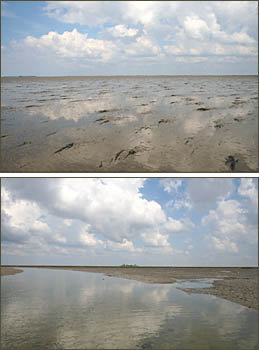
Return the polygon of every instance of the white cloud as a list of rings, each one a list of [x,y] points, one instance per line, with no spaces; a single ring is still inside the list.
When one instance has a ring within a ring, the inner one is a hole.
[[[98,242],[96,238],[95,239],[94,235],[86,232],[85,233],[81,233],[80,236],[80,240],[84,245],[89,246],[95,246]]]
[[[28,36],[24,39],[10,41],[11,50],[3,50],[9,52],[8,60],[4,58],[4,69],[11,69],[14,75],[13,63],[10,63],[10,53],[14,55],[11,61],[18,57],[30,57],[31,67],[35,67],[41,55],[41,70],[49,71],[48,63],[51,59],[53,72],[65,72],[71,74],[115,74],[142,74],[144,66],[145,74],[160,74],[164,72],[171,74],[179,74],[178,68],[190,67],[188,71],[197,74],[202,67],[202,74],[210,73],[211,65],[220,71],[225,70],[225,64],[230,69],[239,69],[238,65],[242,64],[247,70],[251,69],[251,63],[255,66],[258,54],[257,43],[257,3],[247,2],[240,4],[234,1],[231,8],[226,4],[220,5],[216,2],[144,1],[47,1],[44,10],[46,15],[58,21],[74,26],[74,30],[61,33],[50,31],[40,37]],[[79,24],[86,27],[82,34]]]
[[[114,37],[132,37],[137,35],[138,31],[137,29],[130,28],[128,29],[125,25],[121,24],[120,24],[106,30],[111,33]]]
[[[217,249],[229,251],[238,252],[238,245],[246,243],[253,244],[258,242],[258,228],[257,223],[253,223],[250,219],[248,210],[242,207],[242,203],[235,200],[219,200],[216,210],[210,210],[208,215],[204,216],[201,221],[203,226],[206,228],[214,245]]]
[[[130,263],[162,264],[204,263],[215,257],[221,258],[236,263],[246,255],[254,256],[258,241],[258,210],[256,198],[257,181],[248,179],[242,181],[230,179],[180,179],[181,183],[176,181],[169,183],[173,198],[169,208],[165,205],[166,213],[158,202],[145,198],[142,192],[150,191],[148,196],[154,195],[159,197],[162,203],[169,196],[164,191],[168,184],[167,182],[162,189],[160,180],[153,180],[125,178],[101,178],[45,179],[2,179],[2,240],[4,254],[14,254],[18,248],[29,256],[38,252],[43,256],[66,255],[66,259],[72,256],[78,264],[87,263],[96,263],[98,259],[104,259],[106,264],[113,261],[120,263],[121,254],[128,259]],[[180,217],[181,212],[173,213],[180,208],[187,208]],[[155,186],[154,193],[150,189],[151,182]],[[171,211],[169,216],[167,209]],[[196,187],[197,191],[192,191]]]
[[[152,42],[152,40],[145,35],[146,36],[143,36],[137,37],[135,42],[128,45],[125,49],[125,53],[130,56],[143,56],[141,57],[150,56],[155,56],[160,55],[161,51],[160,47]]]
[[[208,34],[210,30],[206,22],[201,19],[196,15],[192,16],[187,16],[184,21],[183,24],[183,26],[186,32],[191,38],[198,39],[203,39],[204,37],[204,35]]]
[[[187,208],[185,209],[191,210],[192,209],[192,205],[190,201],[186,199],[177,199],[175,200],[171,200],[166,203],[166,208],[180,210],[182,208]]]
[[[194,223],[188,218],[184,218],[180,220],[175,219],[171,217],[169,217],[167,221],[164,225],[165,230],[169,233],[184,232],[190,232],[191,229],[195,227]]]
[[[180,232],[184,230],[184,226],[182,222],[180,220],[176,220],[171,217],[170,218],[169,216],[168,221],[165,225],[165,228],[170,232]]]
[[[207,57],[185,57],[179,56],[181,57],[176,57],[175,61],[177,62],[190,63],[199,63],[208,61],[209,58]]]
[[[257,189],[254,181],[252,180],[254,179],[245,178],[241,178],[241,180],[240,185],[238,189],[238,193],[242,196],[248,197],[254,204],[258,205],[258,189]]]
[[[222,251],[226,251],[231,252],[238,253],[238,249],[236,244],[232,242],[229,241],[229,239],[220,239],[214,236],[212,236],[212,241],[216,248],[217,249]]]
[[[42,35],[39,39],[29,36],[24,40],[25,44],[31,47],[36,48],[43,50],[49,50],[59,56],[67,58],[81,58],[85,57],[90,59],[93,58],[101,61],[105,61],[110,60],[115,53],[116,47],[113,42],[88,38],[88,34],[83,34],[77,31],[77,28],[70,32],[66,31],[62,34],[59,34],[55,32],[50,32],[46,35]]]
[[[180,188],[182,184],[182,180],[178,179],[164,179],[160,181],[160,185],[165,189],[163,190],[169,193],[174,192],[172,191],[178,192],[179,187]]]
[[[162,234],[158,232],[156,233],[151,232],[147,233],[143,233],[141,236],[143,239],[144,243],[148,245],[148,246],[159,247],[169,247],[170,245],[168,241],[168,235],[162,235]]]
[[[59,243],[66,243],[67,241],[67,239],[61,235],[60,234],[56,234],[54,237],[54,240]]]
[[[111,250],[114,251],[118,252],[123,251],[131,252],[133,253],[142,252],[142,250],[143,249],[134,247],[134,246],[133,242],[126,239],[122,239],[124,240],[120,243],[118,242],[109,241],[109,239],[106,243],[106,247]]]

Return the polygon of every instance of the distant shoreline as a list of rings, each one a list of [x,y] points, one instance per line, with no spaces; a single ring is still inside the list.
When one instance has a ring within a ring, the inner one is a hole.
[[[258,74],[216,74],[218,75],[213,74],[210,74],[206,75],[88,75],[90,76],[85,75],[79,76],[75,75],[75,76],[71,75],[65,76],[61,75],[59,76],[43,76],[31,75],[5,76],[1,76],[1,79],[10,78],[150,78],[148,77],[157,78],[166,78],[195,77],[206,77],[204,78],[213,77],[258,77]]]

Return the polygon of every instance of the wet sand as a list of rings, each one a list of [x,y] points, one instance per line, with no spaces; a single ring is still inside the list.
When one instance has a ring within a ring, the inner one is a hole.
[[[15,275],[16,274],[21,273],[24,271],[20,269],[17,269],[9,267],[1,267],[0,272],[1,272],[1,276]]]
[[[150,283],[168,284],[176,282],[178,280],[193,280],[211,278],[217,278],[221,279],[213,282],[213,286],[210,288],[195,288],[190,289],[178,288],[188,293],[195,293],[210,294],[242,305],[254,309],[259,310],[258,303],[258,268],[223,267],[206,267],[202,268],[198,267],[132,267],[128,268],[116,267],[78,267],[38,266],[26,266],[29,267],[55,269],[70,270],[86,272],[101,273],[107,276],[130,279]],[[25,266],[20,266],[24,268]]]
[[[257,76],[215,77],[190,77],[112,77],[88,78],[84,77],[58,78],[2,78],[2,133],[1,137],[2,151],[2,172],[148,172],[258,172],[258,80]]]

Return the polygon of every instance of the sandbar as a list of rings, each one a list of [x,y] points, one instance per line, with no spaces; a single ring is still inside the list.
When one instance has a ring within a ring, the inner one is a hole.
[[[22,271],[24,270],[8,267],[1,267],[0,272],[1,272],[1,276],[5,276],[12,275],[20,273],[24,272]]]

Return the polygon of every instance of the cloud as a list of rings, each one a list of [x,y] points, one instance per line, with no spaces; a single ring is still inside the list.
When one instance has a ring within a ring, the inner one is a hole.
[[[62,35],[55,32],[50,32],[46,35],[42,35],[39,39],[29,36],[24,40],[25,44],[33,48],[37,48],[43,50],[49,50],[61,57],[70,58],[82,58],[95,59],[103,61],[106,61],[111,59],[115,52],[116,46],[110,41],[99,40],[88,38],[88,34],[83,34],[77,31],[77,29],[73,29],[71,32],[65,31]]]
[[[235,188],[234,183],[232,179],[209,178],[205,178],[201,179],[195,178],[197,179],[190,179],[187,184],[186,189],[187,196],[192,204],[195,208],[203,210],[204,209],[208,209],[212,206],[219,200],[228,198]]]
[[[254,204],[258,206],[258,188],[257,188],[254,180],[252,179],[245,178],[241,178],[240,186],[238,188],[238,193],[242,196],[248,197]]]
[[[182,72],[196,74],[202,68],[202,74],[211,74],[212,64],[219,73],[226,70],[240,69],[239,64],[243,65],[248,70],[252,69],[250,63],[256,65],[258,53],[258,35],[257,2],[247,2],[241,3],[233,1],[231,9],[227,4],[220,4],[213,2],[145,1],[48,1],[43,8],[44,14],[52,19],[69,25],[69,30],[73,24],[74,30],[61,33],[52,30],[39,37],[32,34],[24,39],[16,39],[8,50],[8,60],[4,58],[4,66],[11,70],[19,55],[25,62],[27,57],[35,63],[30,65],[30,69],[38,65],[39,55],[41,59],[41,70],[49,72],[48,61],[52,61],[52,69],[60,74],[91,74],[142,74],[144,68],[145,74],[160,74],[165,71],[169,74],[178,74]],[[35,72],[32,74],[43,74]]]
[[[107,263],[120,262],[121,253],[131,263],[152,264],[171,263],[171,257],[176,264],[205,264],[219,257],[224,261],[240,264],[244,256],[252,256],[250,262],[257,258],[258,224],[257,179],[168,179],[164,182],[158,179],[130,178],[43,178],[18,179],[8,178],[2,180],[2,244],[3,254],[15,256],[18,248],[27,257],[37,254],[45,257],[54,256],[73,260],[80,264],[89,263],[98,264],[101,258]],[[172,196],[173,200],[165,201]]]
[[[150,233],[143,233],[141,236],[147,246],[158,247],[169,247],[170,245],[168,241],[168,235],[164,235],[158,232],[156,233],[152,233],[148,232]]]
[[[184,218],[181,220],[177,220],[171,217],[170,216],[164,226],[165,230],[170,233],[185,232],[187,232],[188,233],[191,229],[195,227],[194,223],[188,218]]]
[[[221,251],[226,251],[231,252],[238,253],[238,249],[236,244],[232,242],[229,241],[229,239],[220,239],[214,236],[212,236],[212,241],[215,246],[215,248]]]
[[[127,252],[138,253],[142,252],[142,250],[143,249],[134,247],[134,243],[126,239],[123,239],[123,241],[119,243],[120,242],[107,241],[106,245],[107,249],[109,249],[116,252],[127,251]]]
[[[242,203],[235,200],[220,200],[217,204],[217,208],[214,210],[210,210],[208,215],[205,215],[202,219],[202,224],[206,229],[208,233],[208,237],[212,242],[216,249],[224,251],[231,251],[237,253],[241,244],[255,244],[258,240],[258,227],[257,223],[253,223],[249,218],[249,213],[247,209],[243,208]]]
[[[204,39],[204,36],[208,34],[210,31],[210,29],[205,21],[201,19],[196,15],[192,16],[188,16],[184,19],[183,26],[183,27],[185,31],[188,35],[189,36],[194,39]]]
[[[132,37],[137,35],[138,31],[137,29],[130,28],[128,29],[125,25],[121,24],[120,24],[113,27],[107,29],[107,31],[111,33],[114,37]]]
[[[166,192],[170,193],[176,191],[174,192],[178,192],[178,190],[181,186],[182,184],[182,180],[178,179],[164,179],[160,181],[160,184]]]
[[[14,225],[20,228],[25,225],[23,232],[38,232],[45,233],[44,239],[51,242],[64,243],[71,247],[78,247],[82,244],[87,247],[105,248],[118,251],[119,249],[131,252],[140,252],[139,248],[134,247],[133,240],[141,236],[142,232],[150,233],[155,227],[160,228],[167,219],[161,207],[156,201],[143,199],[140,191],[146,179],[45,179],[32,179],[28,182],[20,178],[15,181],[5,180],[2,194],[4,198],[4,213],[10,216],[9,220],[5,220],[6,235],[10,234],[10,230]],[[52,222],[52,232],[45,223],[38,217],[43,214]]]

